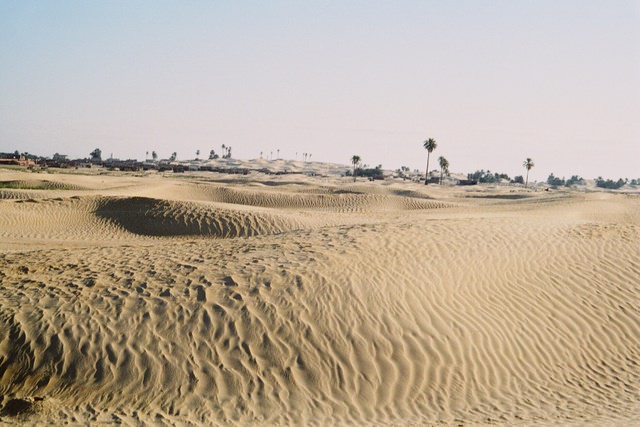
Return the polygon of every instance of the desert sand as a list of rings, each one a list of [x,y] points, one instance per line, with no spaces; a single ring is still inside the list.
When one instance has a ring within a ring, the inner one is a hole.
[[[333,172],[340,168],[318,166],[318,176],[196,173],[34,173],[0,170],[0,424],[257,425],[640,425],[640,195],[631,193],[582,190],[546,191],[509,186],[444,187],[395,180],[354,182]]]

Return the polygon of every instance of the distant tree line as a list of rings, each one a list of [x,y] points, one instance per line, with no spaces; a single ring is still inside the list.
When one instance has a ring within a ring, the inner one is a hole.
[[[552,172],[547,179],[547,184],[553,187],[557,187],[562,186],[570,187],[573,185],[584,185],[585,183],[584,179],[578,176],[579,175],[574,175],[570,178],[566,180],[562,178],[555,177]]]
[[[506,174],[502,173],[492,173],[488,170],[479,170],[475,172],[467,174],[467,179],[475,181],[481,183],[497,183],[501,181],[501,180],[505,180],[513,182],[510,177]],[[520,176],[515,178],[519,178],[524,184],[524,179]]]

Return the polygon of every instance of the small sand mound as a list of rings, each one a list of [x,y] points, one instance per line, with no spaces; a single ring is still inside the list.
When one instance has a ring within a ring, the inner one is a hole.
[[[95,212],[98,217],[108,220],[132,233],[147,236],[200,236],[224,238],[244,237],[269,234],[275,234],[301,227],[299,222],[281,216],[247,210],[234,210],[218,208],[211,204],[207,205],[201,203],[172,201],[140,197],[131,197],[117,198],[104,198],[99,204]]]
[[[51,239],[58,241],[101,241],[118,239],[124,234],[112,225],[92,214],[97,205],[97,198],[93,196],[85,197],[74,197],[68,198],[25,198],[14,200],[0,200],[0,239],[9,242],[25,242],[44,241]]]

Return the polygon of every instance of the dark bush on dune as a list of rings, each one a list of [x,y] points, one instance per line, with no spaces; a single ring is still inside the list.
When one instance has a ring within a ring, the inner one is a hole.
[[[610,179],[605,180],[601,177],[596,178],[596,186],[600,188],[611,189],[618,189],[625,185],[627,181],[620,178],[618,181],[614,181]]]
[[[570,187],[573,185],[584,185],[584,180],[577,175],[573,175],[570,179],[566,180],[562,178],[555,177],[552,172],[547,179],[547,183],[553,187],[563,186]]]

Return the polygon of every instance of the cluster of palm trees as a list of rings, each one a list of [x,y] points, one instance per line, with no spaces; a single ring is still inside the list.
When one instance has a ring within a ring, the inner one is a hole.
[[[430,155],[437,147],[437,141],[433,138],[429,138],[423,142],[423,146],[427,151],[427,158],[425,178],[425,185],[428,185],[429,181],[429,167]],[[439,183],[442,184],[443,176],[444,173],[448,173],[449,163],[447,159],[442,156],[438,158],[440,169],[440,178]],[[528,179],[529,171],[533,168],[535,164],[531,158],[526,158],[523,164],[527,171],[525,183],[525,189],[528,185]]]
[[[221,145],[222,153],[222,158],[225,159],[231,159],[231,151],[232,147],[224,144]]]
[[[273,160],[274,158],[274,152],[272,151],[266,153],[262,151],[260,151],[260,159],[264,159],[264,158],[266,154],[267,160]],[[310,162],[311,160],[312,155],[313,154],[309,153],[304,152],[306,153],[302,153],[302,160],[306,162]],[[276,149],[276,159],[280,159],[280,149]],[[298,151],[297,153],[296,151],[295,156],[296,162],[298,159]]]
[[[224,159],[231,159],[231,146],[223,144],[221,146],[223,152],[222,157]],[[213,148],[209,154],[209,160],[219,159],[220,157]],[[172,162],[177,160],[177,152],[173,152],[168,160]],[[157,162],[158,156],[156,151],[152,151],[152,160]],[[199,160],[199,157],[201,153],[201,149],[197,149],[195,153],[196,155],[195,161]],[[146,159],[150,158],[149,157],[149,151],[146,151]],[[92,154],[98,150],[97,148]]]
[[[437,147],[437,141],[433,138],[429,138],[423,142],[423,146],[427,151],[427,158],[425,178],[425,185],[428,185],[429,181],[429,167],[430,155]],[[440,175],[439,184],[442,185],[443,180],[443,176],[445,173],[449,174],[449,162],[445,157],[441,156],[438,159],[440,170]]]
[[[225,159],[230,159],[231,157],[231,146],[228,146],[224,144],[221,145],[222,153],[222,158]],[[215,149],[212,149],[209,154],[209,160],[215,160],[220,158],[220,154],[219,156],[215,151]],[[197,156],[199,156],[201,150],[197,150],[196,155],[196,160],[198,160]]]
[[[351,163],[353,164],[353,177],[354,183],[356,180],[356,169],[359,164],[360,164],[361,160],[360,156],[358,155],[353,155],[351,159]]]

